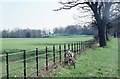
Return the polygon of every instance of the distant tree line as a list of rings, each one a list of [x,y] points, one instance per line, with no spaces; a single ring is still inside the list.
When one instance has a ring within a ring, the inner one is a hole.
[[[88,26],[83,26],[83,27],[79,25],[70,25],[66,27],[57,27],[53,29],[53,33],[55,34],[62,35],[94,35],[98,32],[97,31],[94,27]]]
[[[26,29],[16,29],[12,30],[2,30],[1,32],[2,34],[2,38],[37,38],[46,37],[50,35],[50,32],[46,30],[40,30]]]
[[[11,30],[3,30],[1,31],[2,35],[2,38],[42,38],[49,37],[53,35],[55,36],[56,35],[63,35],[61,36],[66,35],[92,35],[96,34],[97,31],[92,27],[84,26],[83,27],[79,25],[69,25],[65,27],[55,27],[52,32],[49,30],[42,30],[38,29],[40,30],[26,29],[19,29],[19,28]]]

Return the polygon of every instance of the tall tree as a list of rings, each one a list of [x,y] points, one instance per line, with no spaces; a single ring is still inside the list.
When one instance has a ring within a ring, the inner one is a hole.
[[[110,8],[113,3],[113,2],[108,1],[110,2],[108,2],[96,0],[92,1],[92,0],[83,1],[83,2],[80,0],[75,0],[69,1],[69,0],[66,2],[58,2],[63,5],[63,6],[58,9],[57,9],[53,11],[58,11],[64,9],[70,9],[77,6],[81,4],[83,4],[83,7],[89,7],[92,12],[93,12],[94,18],[95,18],[98,30],[99,41],[100,47],[106,46],[106,26],[109,19],[109,14]]]
[[[71,26],[67,26],[65,30],[65,33],[72,35],[77,34],[77,30],[78,32],[77,27],[73,26],[75,25],[69,25]]]
[[[30,32],[27,32],[26,34],[26,38],[30,38],[31,36]]]

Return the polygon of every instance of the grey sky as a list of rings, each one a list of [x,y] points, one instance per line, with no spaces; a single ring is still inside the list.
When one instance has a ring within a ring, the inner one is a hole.
[[[19,28],[26,28],[37,29],[41,29],[45,28],[50,29],[55,27],[64,26],[72,24],[75,24],[75,20],[73,18],[73,14],[75,14],[76,10],[76,8],[70,9],[72,10],[66,10],[58,11],[56,12],[52,10],[58,8],[59,8],[60,5],[58,3],[59,0],[38,0],[40,1],[34,0],[19,0],[21,1],[15,0],[5,0],[1,2],[0,6],[1,8],[0,13],[2,13],[0,17],[2,17],[1,21],[3,21],[0,24],[2,27],[2,29],[6,29]]]
[[[8,29],[19,28],[23,28],[40,29],[51,29],[55,27],[64,26],[62,27],[69,25],[74,24],[77,22],[73,19],[73,15],[75,14],[82,15],[86,15],[86,13],[82,13],[77,11],[76,8],[72,8],[71,10],[64,10],[58,11],[56,12],[52,10],[60,7],[60,4],[58,4],[58,1],[65,1],[63,0],[1,0],[0,3],[0,17],[3,17],[1,18],[0,19],[0,25],[2,28],[3,29]],[[86,24],[84,23],[90,20],[89,17],[84,17],[79,19],[81,21],[79,21],[82,25]]]

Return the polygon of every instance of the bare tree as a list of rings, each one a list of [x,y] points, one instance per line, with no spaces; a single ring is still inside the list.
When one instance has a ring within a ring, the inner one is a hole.
[[[63,6],[58,9],[57,9],[53,11],[58,11],[64,9],[68,10],[79,5],[83,5],[82,9],[83,8],[84,10],[85,7],[89,7],[90,9],[93,13],[94,18],[95,18],[98,30],[99,41],[100,47],[106,46],[106,26],[109,19],[109,13],[111,5],[116,3],[117,2],[112,2],[104,0],[103,1],[101,0],[102,1],[97,0],[91,1],[93,0],[87,0],[83,1],[79,0],[73,0],[69,1],[69,0],[65,2],[58,2],[63,5]]]

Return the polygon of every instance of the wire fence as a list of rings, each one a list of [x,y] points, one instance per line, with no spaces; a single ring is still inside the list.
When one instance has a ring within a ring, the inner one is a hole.
[[[43,70],[44,70],[48,71],[51,67],[51,65],[55,65],[59,62],[60,65],[65,59],[66,52],[69,50],[73,52],[77,55],[82,54],[80,53],[88,48],[91,48],[92,45],[95,44],[95,40],[91,39],[93,40],[84,41],[80,41],[71,43],[66,43],[58,45],[53,45],[52,48],[47,46],[46,46],[44,50],[42,49],[37,48],[34,50],[23,50],[22,52],[18,52],[9,54],[7,51],[6,54],[1,56],[0,57],[6,61],[4,62],[6,63],[2,64],[3,69],[2,73],[2,77],[7,77],[5,78],[9,79],[9,77],[24,77],[24,79],[26,79],[26,77],[38,77],[40,72]]]

